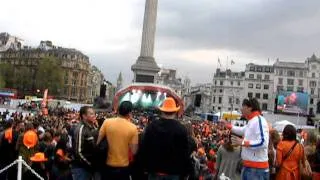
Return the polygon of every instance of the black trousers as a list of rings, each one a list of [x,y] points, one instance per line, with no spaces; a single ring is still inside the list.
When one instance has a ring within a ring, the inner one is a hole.
[[[128,167],[115,167],[105,166],[102,172],[101,171],[101,176],[103,180],[130,180],[130,171]]]

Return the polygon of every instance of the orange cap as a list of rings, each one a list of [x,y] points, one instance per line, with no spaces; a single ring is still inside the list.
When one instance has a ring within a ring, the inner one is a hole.
[[[13,142],[12,141],[13,136],[12,135],[12,128],[8,128],[10,129],[5,130],[4,136],[6,140],[8,140],[9,143]]]
[[[201,155],[205,155],[205,150],[203,148],[199,148],[198,151],[199,154]]]
[[[163,112],[169,112],[167,113],[178,112],[180,109],[180,107],[177,107],[175,100],[173,98],[169,97],[170,98],[166,98],[163,103],[162,107],[158,108]]]
[[[23,136],[23,144],[29,149],[34,147],[38,142],[38,137],[36,133],[34,131],[30,130],[26,132],[25,133]]]
[[[45,156],[44,153],[39,152],[34,155],[35,156],[30,157],[30,160],[34,162],[46,162],[48,160]]]

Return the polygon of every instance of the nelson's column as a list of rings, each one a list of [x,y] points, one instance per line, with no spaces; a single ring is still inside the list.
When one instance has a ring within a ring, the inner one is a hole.
[[[136,62],[131,68],[134,73],[134,82],[153,83],[156,75],[160,70],[153,56],[154,54],[154,47],[156,27],[157,9],[158,0],[146,0],[144,18],[143,25],[142,38],[140,55],[137,60]]]

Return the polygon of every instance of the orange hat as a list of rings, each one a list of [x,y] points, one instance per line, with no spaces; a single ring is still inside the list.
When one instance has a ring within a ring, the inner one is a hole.
[[[163,103],[162,107],[158,108],[163,112],[169,112],[167,113],[178,112],[180,109],[180,107],[177,107],[175,100],[173,98],[169,97],[170,98],[166,98]]]
[[[12,135],[12,128],[8,128],[10,129],[5,130],[4,136],[6,140],[8,140],[9,143],[13,142],[12,141],[13,136]]]
[[[199,148],[198,151],[199,154],[201,155],[205,155],[205,150],[203,148]]]
[[[46,158],[44,153],[39,152],[34,155],[35,156],[30,157],[30,160],[33,162],[45,162],[49,159]]]
[[[36,133],[34,131],[30,130],[26,132],[23,137],[23,144],[29,149],[35,147],[38,142],[38,137]]]

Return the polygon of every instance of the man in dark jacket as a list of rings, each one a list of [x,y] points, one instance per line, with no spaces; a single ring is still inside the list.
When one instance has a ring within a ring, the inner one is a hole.
[[[73,179],[82,180],[91,180],[94,175],[93,166],[94,160],[95,144],[98,131],[95,123],[96,121],[96,116],[94,111],[91,107],[85,106],[80,109],[80,115],[81,121],[74,131],[73,138],[73,146],[72,144],[74,158],[72,164],[72,171]]]
[[[186,176],[190,170],[191,162],[187,129],[177,120],[177,113],[180,108],[176,106],[176,101],[172,98],[167,98],[164,102],[162,107],[160,108],[161,112],[161,116],[160,120],[156,120],[151,123],[146,129],[138,152],[142,162],[142,165],[149,175],[149,180],[160,179],[168,179],[177,180]]]

